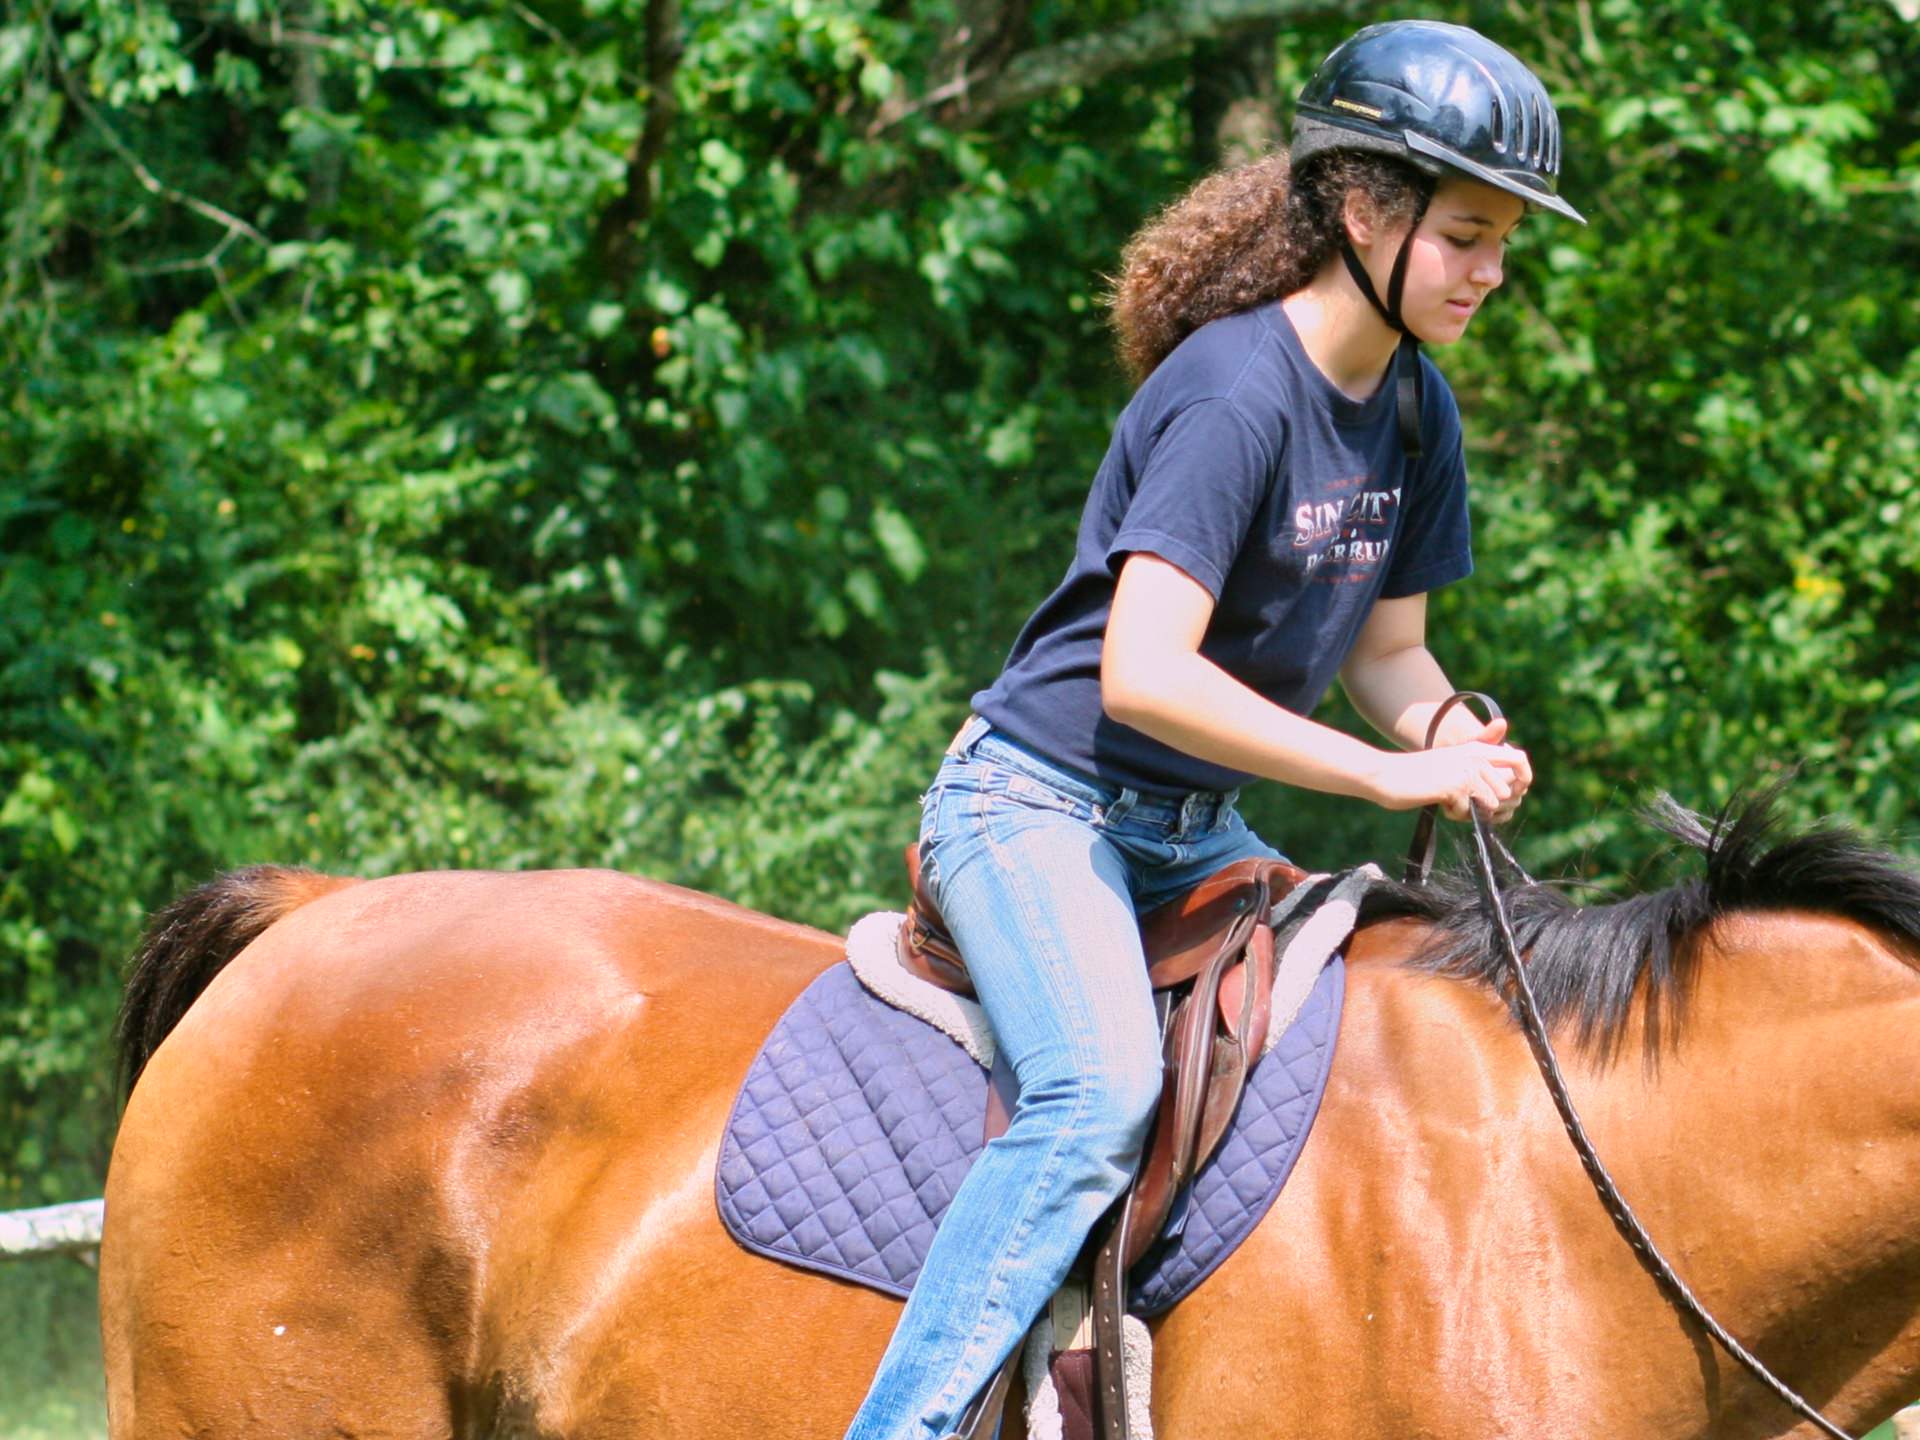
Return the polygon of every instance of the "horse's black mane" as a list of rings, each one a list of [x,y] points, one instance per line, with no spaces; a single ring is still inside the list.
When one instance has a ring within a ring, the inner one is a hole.
[[[1784,838],[1774,805],[1785,781],[1757,793],[1738,795],[1713,819],[1692,813],[1664,794],[1646,814],[1651,824],[1703,854],[1706,874],[1658,891],[1603,905],[1577,907],[1550,882],[1503,889],[1505,907],[1528,966],[1529,977],[1548,1027],[1574,1026],[1580,1045],[1608,1059],[1616,1055],[1644,978],[1648,1055],[1656,1053],[1663,1032],[1676,1033],[1702,947],[1685,943],[1718,915],[1747,910],[1802,909],[1841,916],[1869,926],[1920,964],[1920,874],[1845,828],[1830,825]],[[1412,916],[1435,922],[1432,938],[1408,963],[1423,970],[1505,988],[1505,966],[1492,920],[1469,870],[1457,867],[1423,888],[1391,883],[1376,888],[1362,908],[1360,922]]]

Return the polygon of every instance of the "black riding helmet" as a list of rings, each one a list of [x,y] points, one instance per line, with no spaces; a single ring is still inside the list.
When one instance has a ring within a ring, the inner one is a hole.
[[[1401,434],[1409,459],[1420,455],[1418,340],[1401,320],[1400,303],[1413,232],[1422,220],[1436,181],[1452,172],[1483,182],[1584,225],[1585,219],[1556,193],[1561,157],[1561,134],[1556,109],[1538,78],[1510,52],[1467,27],[1432,21],[1400,21],[1367,26],[1341,44],[1324,60],[1299,96],[1290,156],[1294,167],[1328,150],[1353,149],[1388,155],[1409,164],[1430,178],[1393,266],[1387,299],[1382,302],[1349,240],[1342,239],[1342,256],[1357,286],[1391,327],[1404,333],[1398,367]]]

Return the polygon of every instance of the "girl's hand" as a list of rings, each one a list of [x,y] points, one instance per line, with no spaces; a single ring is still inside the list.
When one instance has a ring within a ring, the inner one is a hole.
[[[1406,810],[1438,802],[1452,820],[1467,820],[1470,805],[1477,805],[1495,824],[1505,822],[1516,811],[1533,778],[1526,752],[1502,743],[1508,730],[1504,718],[1487,723],[1475,734],[1456,737],[1429,750],[1384,754],[1373,778],[1376,802],[1391,810]]]

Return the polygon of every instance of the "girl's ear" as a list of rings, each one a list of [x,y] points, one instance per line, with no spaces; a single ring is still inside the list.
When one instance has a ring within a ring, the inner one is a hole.
[[[1347,192],[1342,205],[1342,219],[1348,235],[1357,250],[1372,246],[1378,230],[1378,218],[1373,206],[1363,190],[1352,189]]]

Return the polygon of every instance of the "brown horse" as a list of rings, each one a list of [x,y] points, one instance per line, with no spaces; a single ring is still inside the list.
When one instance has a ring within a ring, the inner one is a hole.
[[[365,883],[267,867],[225,876],[162,912],[132,972],[122,1029],[133,1088],[111,1162],[100,1284],[113,1437],[837,1437],[859,1401],[897,1313],[887,1297],[745,1253],[719,1227],[712,1187],[722,1122],[758,1043],[802,985],[841,954],[836,938],[664,885],[604,872],[413,874]],[[1337,1063],[1316,1130],[1285,1192],[1242,1249],[1157,1326],[1153,1422],[1162,1437],[1751,1437],[1810,1434],[1671,1310],[1616,1236],[1573,1156],[1485,961],[1486,925],[1464,896],[1389,894],[1354,943]],[[1575,909],[1543,887],[1511,900],[1537,986],[1570,1046],[1575,1100],[1625,1192],[1699,1293],[1775,1370],[1843,1424],[1864,1431],[1920,1391],[1920,876],[1831,831],[1777,842],[1752,809],[1712,830],[1679,818],[1707,855],[1706,878],[1615,905]]]

